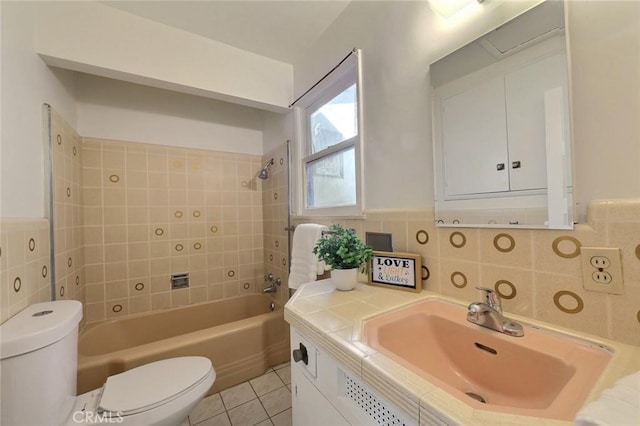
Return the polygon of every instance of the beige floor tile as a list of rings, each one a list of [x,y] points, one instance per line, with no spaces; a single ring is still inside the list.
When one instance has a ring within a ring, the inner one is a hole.
[[[232,426],[252,426],[264,420],[268,419],[267,413],[258,399],[255,399],[230,410],[228,412]]]
[[[258,396],[260,396],[282,387],[285,383],[281,379],[275,372],[271,371],[264,375],[257,378],[249,381],[249,382]]]
[[[261,422],[254,426],[273,426],[272,420],[268,419]]]
[[[260,397],[260,400],[270,417],[282,412],[286,410],[291,407],[292,403],[291,398],[291,392],[284,386],[280,388],[271,392]]]
[[[257,396],[248,381],[241,384],[222,391],[220,393],[225,406],[227,410],[238,406],[251,400],[256,398]]]
[[[189,415],[189,420],[192,425],[201,422],[206,419],[210,418],[225,412],[225,408],[223,404],[219,393],[216,393],[202,400],[192,411]]]
[[[197,424],[197,426],[232,426],[228,416],[226,412],[221,414],[217,415]],[[192,423],[192,426],[196,426],[196,425]]]
[[[292,426],[292,409],[290,408],[285,411],[274,416],[271,419],[274,425],[275,426]]]
[[[289,367],[290,366],[290,362],[286,362],[284,363],[273,367],[274,370],[277,370],[285,367]]]
[[[282,368],[276,369],[276,373],[284,383],[286,385],[290,384],[291,382],[291,370],[290,366],[287,366]]]

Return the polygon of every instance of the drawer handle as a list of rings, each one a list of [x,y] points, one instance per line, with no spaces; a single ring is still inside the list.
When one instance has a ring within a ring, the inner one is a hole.
[[[299,349],[296,349],[292,351],[293,355],[293,358],[295,362],[303,361],[305,365],[308,365],[308,356],[307,349],[301,342],[299,345]]]

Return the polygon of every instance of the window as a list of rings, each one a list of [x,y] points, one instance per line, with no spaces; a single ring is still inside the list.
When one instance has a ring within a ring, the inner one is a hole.
[[[309,216],[319,216],[361,215],[363,207],[361,189],[362,185],[361,170],[361,104],[360,100],[358,54],[354,52],[320,83],[301,98],[296,107],[297,137],[298,179],[293,179],[300,184],[293,192],[296,201],[293,205],[298,208],[294,213]]]

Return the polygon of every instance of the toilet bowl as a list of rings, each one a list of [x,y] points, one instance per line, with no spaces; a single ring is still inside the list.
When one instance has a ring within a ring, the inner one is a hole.
[[[76,396],[76,382],[78,326],[82,313],[82,305],[76,301],[57,301],[36,304],[30,306],[0,326],[0,368],[2,372],[0,380],[0,423],[4,426],[77,425],[118,424],[128,426],[175,426],[181,424],[214,383],[216,375],[209,358],[194,356],[166,359],[144,365],[110,377],[101,388]]]

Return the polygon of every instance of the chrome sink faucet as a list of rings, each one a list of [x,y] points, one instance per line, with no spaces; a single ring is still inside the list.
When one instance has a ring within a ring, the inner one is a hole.
[[[523,327],[518,323],[504,317],[502,313],[501,302],[499,295],[493,290],[485,287],[475,287],[482,292],[482,301],[472,303],[468,306],[467,319],[469,322],[515,337],[520,337],[524,335]]]

